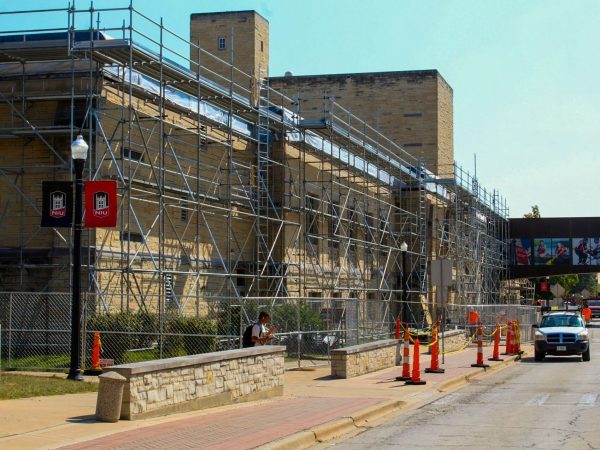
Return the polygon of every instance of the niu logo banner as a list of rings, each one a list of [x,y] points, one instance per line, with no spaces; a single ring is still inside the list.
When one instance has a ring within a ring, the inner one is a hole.
[[[115,227],[117,220],[117,206],[116,181],[84,181],[85,195],[85,203],[86,207],[85,214],[85,227],[89,228],[102,227]]]
[[[56,228],[72,226],[73,206],[73,190],[71,182],[56,182],[42,181],[43,198],[41,227],[52,227]]]

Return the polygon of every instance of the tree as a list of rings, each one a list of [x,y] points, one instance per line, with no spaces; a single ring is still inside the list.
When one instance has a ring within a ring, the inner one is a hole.
[[[539,206],[537,204],[531,206],[531,212],[524,214],[523,218],[541,218],[541,215],[539,210]]]
[[[595,295],[597,290],[597,280],[595,272],[594,274],[579,274],[579,278],[578,282],[572,289],[571,293],[579,293],[583,291],[583,290],[587,290],[591,295]]]
[[[579,275],[560,275],[558,276],[554,276],[550,277],[550,285],[559,284],[566,290],[564,296],[572,295],[573,289],[579,281]]]

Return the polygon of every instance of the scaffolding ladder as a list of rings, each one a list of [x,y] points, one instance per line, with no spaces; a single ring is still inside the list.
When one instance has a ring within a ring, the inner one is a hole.
[[[270,264],[273,260],[271,251],[269,231],[269,224],[271,205],[269,188],[270,142],[271,137],[269,115],[269,96],[268,77],[262,77],[259,72],[258,89],[258,118],[256,126],[257,151],[256,156],[256,189],[255,193],[256,209],[255,229],[256,241],[256,279],[255,283],[256,295],[261,296],[269,295],[271,281],[269,277],[275,275],[274,264]]]

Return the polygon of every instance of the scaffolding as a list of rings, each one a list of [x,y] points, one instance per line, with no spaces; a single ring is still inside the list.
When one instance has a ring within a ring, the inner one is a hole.
[[[456,166],[446,176],[434,176],[422,163],[327,95],[319,99],[324,107],[318,113],[302,111],[303,97],[289,98],[270,88],[268,72],[264,67],[255,76],[236,69],[233,37],[228,61],[216,57],[131,5],[123,8],[54,9],[2,13],[2,18],[48,17],[45,23],[56,23],[59,16],[66,27],[9,30],[0,34],[0,133],[2,190],[15,200],[2,204],[3,229],[10,230],[2,240],[2,284],[13,290],[68,291],[71,230],[38,228],[41,180],[68,180],[72,175],[67,145],[81,132],[91,146],[85,170],[86,180],[111,179],[118,182],[119,220],[117,228],[84,230],[86,280],[82,284],[89,294],[88,314],[103,314],[121,311],[201,316],[219,320],[219,336],[236,338],[261,308],[269,309],[283,332],[336,331],[346,344],[388,336],[401,310],[407,322],[421,328],[437,314],[427,273],[430,258],[443,257],[454,260],[455,302],[466,304],[500,303],[501,282],[507,273],[505,244],[508,209],[496,191],[488,193]],[[323,320],[318,326],[303,322],[301,306]],[[294,321],[281,313],[289,303],[297,306]],[[403,255],[401,243],[406,242],[408,249]]]
[[[508,264],[507,258],[508,248],[508,208],[505,201],[496,190],[489,191],[481,186],[476,178],[455,164],[451,167],[443,169],[435,183],[443,187],[444,198],[436,197],[432,223],[435,239],[435,248],[431,251],[439,258],[452,259],[454,268],[453,303],[470,305],[493,304],[502,303],[504,294],[503,283],[507,278]],[[449,201],[451,206],[447,207]]]

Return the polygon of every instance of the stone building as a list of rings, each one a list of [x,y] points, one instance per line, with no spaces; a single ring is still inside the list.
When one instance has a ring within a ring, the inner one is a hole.
[[[112,179],[118,182],[119,218],[116,229],[85,229],[83,238],[84,286],[96,311],[156,311],[214,317],[217,311],[245,310],[249,318],[259,306],[272,309],[289,302],[304,304],[322,316],[331,328],[343,327],[357,340],[359,336],[386,333],[400,311],[420,326],[437,310],[428,277],[428,263],[432,257],[456,257],[456,277],[466,266],[470,288],[497,283],[503,274],[502,245],[506,212],[497,197],[472,184],[478,180],[457,177],[453,159],[452,89],[436,70],[363,74],[268,77],[269,45],[268,22],[254,11],[191,15],[189,58],[165,46],[161,26],[145,33],[154,36],[153,47],[133,33],[124,8],[123,39],[88,29],[0,38],[0,204],[0,282],[4,291],[69,291],[71,230],[40,228],[41,180],[71,180],[69,142],[80,132],[91,146],[84,179]],[[486,247],[484,270],[477,272],[470,267],[481,262],[482,245]],[[498,301],[499,289],[493,288],[483,302]]]

